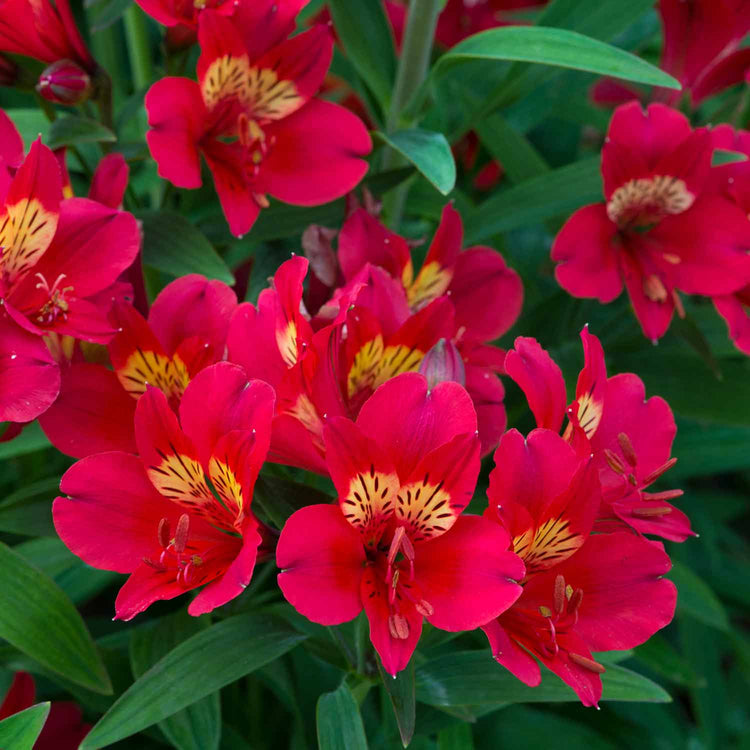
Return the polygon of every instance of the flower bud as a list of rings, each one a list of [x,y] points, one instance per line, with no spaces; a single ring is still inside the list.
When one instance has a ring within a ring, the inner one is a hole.
[[[439,382],[454,381],[465,386],[465,372],[463,360],[455,345],[446,339],[440,339],[425,355],[419,368],[419,372],[427,378],[429,389],[434,388]]]
[[[58,60],[44,70],[40,76],[36,89],[41,96],[50,101],[61,104],[70,106],[82,103],[89,97],[92,91],[91,79],[87,72],[76,63],[69,60]]]

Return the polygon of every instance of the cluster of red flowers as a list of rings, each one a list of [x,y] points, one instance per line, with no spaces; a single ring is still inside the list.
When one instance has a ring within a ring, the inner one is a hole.
[[[144,315],[136,309],[128,270],[139,255],[140,231],[134,217],[120,208],[128,170],[118,157],[103,160],[88,198],[75,198],[60,160],[39,140],[27,152],[10,119],[0,117],[0,420],[14,423],[5,439],[36,417],[54,446],[78,460],[64,476],[52,513],[64,544],[89,565],[130,575],[115,600],[116,617],[128,620],[154,603],[201,587],[187,609],[193,616],[209,612],[243,593],[257,561],[276,558],[279,587],[290,604],[312,621],[328,625],[349,621],[365,610],[375,651],[393,676],[409,663],[425,621],[446,631],[484,630],[496,660],[529,686],[541,682],[540,661],[571,685],[585,705],[597,705],[602,688],[596,652],[633,648],[672,620],[676,588],[663,577],[671,563],[657,537],[680,542],[692,534],[688,518],[670,503],[680,492],[647,489],[671,467],[675,423],[668,404],[656,396],[646,400],[643,382],[631,372],[608,377],[600,341],[586,329],[581,333],[585,359],[570,405],[560,369],[534,338],[518,338],[508,353],[488,344],[509,330],[521,312],[521,280],[492,247],[464,248],[460,213],[447,204],[420,269],[414,269],[410,244],[352,198],[340,232],[312,226],[302,239],[306,254],[283,262],[256,305],[241,303],[228,285],[192,274],[167,285]],[[183,189],[200,187],[204,157],[232,234],[248,232],[270,196],[299,205],[318,205],[351,192],[366,172],[371,140],[362,120],[341,106],[315,98],[331,63],[334,35],[324,23],[291,37],[303,0],[208,1],[138,0],[148,13],[200,45],[196,80],[164,77],[146,93],[149,148],[162,176]],[[625,284],[646,336],[662,336],[683,293],[711,296],[738,346],[750,354],[750,168],[747,162],[711,167],[715,148],[750,154],[750,134],[724,127],[693,129],[683,115],[664,104],[629,103],[616,110],[602,154],[605,202],[583,208],[570,218],[551,248],[560,284],[572,294],[612,301]],[[298,509],[281,529],[271,529],[252,511],[253,487],[265,461],[299,467],[331,478],[339,499]],[[65,59],[95,77],[98,69],[71,26],[67,3],[5,1],[36,17],[25,26],[28,40],[0,29],[0,48],[54,63]],[[527,436],[507,427],[501,374],[519,385],[538,424]],[[502,9],[535,3],[448,2],[444,14],[459,13],[467,33],[489,27]],[[495,451],[486,503],[475,495],[481,457]],[[64,71],[54,70],[46,88],[62,85]]]

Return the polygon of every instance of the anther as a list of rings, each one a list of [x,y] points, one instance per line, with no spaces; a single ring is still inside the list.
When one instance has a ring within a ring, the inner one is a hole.
[[[643,481],[643,486],[647,486],[654,482],[673,466],[674,466],[677,461],[677,457],[671,458],[661,466],[650,473]]]
[[[189,526],[189,516],[186,514],[182,514],[179,519],[176,527],[174,539],[174,550],[180,555],[185,549],[187,541]]]
[[[672,508],[667,506],[658,506],[656,507],[647,507],[635,508],[631,511],[633,515],[640,517],[658,517],[670,514],[672,512]]]
[[[592,659],[577,654],[571,653],[569,655],[570,660],[577,665],[582,667],[592,672],[599,674],[606,672],[605,667],[601,664]]]
[[[580,587],[572,593],[568,602],[567,610],[569,614],[575,613],[581,605],[583,596],[583,591]]]
[[[405,617],[399,614],[393,614],[389,616],[388,622],[390,635],[395,639],[404,640],[409,637],[409,624]]]
[[[641,495],[644,500],[651,501],[668,501],[684,495],[684,491],[679,489],[675,489],[654,493],[646,492],[642,492]]]
[[[604,449],[605,460],[611,469],[617,473],[624,474],[626,469],[619,456],[610,449]]]
[[[170,539],[170,525],[167,518],[162,518],[159,523],[157,534],[158,541],[161,547],[165,548],[169,545]]]
[[[557,614],[562,614],[564,610],[566,601],[565,592],[565,581],[563,575],[557,575],[555,580],[554,593],[554,606]]]
[[[426,617],[431,617],[434,613],[434,609],[430,603],[423,599],[415,603],[415,607],[418,613]]]
[[[620,432],[617,437],[618,442],[626,460],[632,467],[635,467],[637,463],[637,457],[632,444],[627,434]]]

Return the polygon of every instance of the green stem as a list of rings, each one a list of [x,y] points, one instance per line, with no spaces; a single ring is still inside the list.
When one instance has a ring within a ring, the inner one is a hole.
[[[136,4],[132,4],[127,10],[123,17],[125,27],[126,41],[132,70],[134,90],[139,91],[147,87],[154,77],[153,68],[150,52],[150,45],[145,17],[140,9]]]
[[[427,76],[437,20],[442,5],[441,0],[414,0],[410,3],[406,29],[391,103],[386,122],[386,131],[390,133],[398,129],[400,125],[414,124],[402,122],[402,113]],[[408,183],[398,187],[387,196],[386,207],[392,226],[396,229],[400,223],[408,188]],[[389,148],[384,155],[382,165],[384,169],[391,169],[405,164],[403,157]]]

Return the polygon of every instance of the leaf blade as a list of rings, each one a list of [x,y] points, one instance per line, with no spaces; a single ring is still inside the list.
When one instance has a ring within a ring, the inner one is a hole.
[[[346,684],[342,683],[335,691],[323,694],[318,700],[316,714],[317,733],[319,750],[367,750],[368,747],[363,724],[356,701],[351,691]]]

